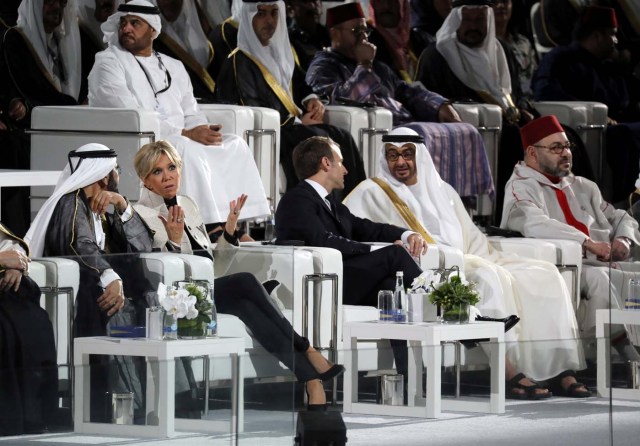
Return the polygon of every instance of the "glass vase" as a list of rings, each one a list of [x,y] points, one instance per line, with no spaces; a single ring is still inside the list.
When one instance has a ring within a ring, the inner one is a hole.
[[[442,307],[442,320],[444,323],[455,324],[468,323],[469,319],[469,303],[463,304],[457,304],[447,307]]]
[[[191,319],[181,318],[177,320],[177,333],[179,339],[201,339],[206,338],[208,322],[203,321],[199,318]]]

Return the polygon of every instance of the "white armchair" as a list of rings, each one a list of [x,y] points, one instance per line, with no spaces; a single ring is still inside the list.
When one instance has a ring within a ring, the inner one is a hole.
[[[36,258],[30,263],[30,277],[39,285],[41,292],[41,305],[47,312],[52,323],[54,334],[54,341],[56,346],[59,381],[58,389],[61,395],[70,401],[73,372],[72,360],[73,356],[72,345],[69,341],[73,332],[74,303],[79,287],[80,276],[79,271],[79,265],[73,260],[61,258]]]
[[[31,169],[60,170],[66,162],[68,152],[86,143],[95,142],[102,143],[118,152],[119,163],[123,168],[119,186],[122,193],[134,201],[139,197],[139,181],[133,168],[133,159],[137,151],[142,145],[154,141],[159,133],[160,124],[156,112],[142,109],[120,109],[79,106],[48,106],[35,108],[32,113],[31,144]],[[272,192],[276,190],[277,170],[273,166],[277,166],[278,157],[279,123],[278,114],[274,110],[222,104],[208,104],[201,107],[210,122],[221,123],[225,132],[235,134],[246,139],[253,148],[256,160],[266,193],[275,199],[277,195]],[[36,203],[31,210],[37,210],[41,203]],[[270,137],[270,142],[262,140]],[[271,160],[275,155],[276,161]]]
[[[547,261],[555,264],[564,279],[566,284],[573,299],[574,310],[577,310],[580,304],[580,278],[582,267],[582,247],[578,242],[567,240],[558,239],[510,238],[491,236],[489,239],[493,247],[500,251],[515,253],[523,257]]]

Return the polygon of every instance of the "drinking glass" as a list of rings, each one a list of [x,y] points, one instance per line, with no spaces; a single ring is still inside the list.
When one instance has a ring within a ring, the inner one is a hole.
[[[392,290],[380,290],[378,293],[378,298],[379,320],[385,322],[394,322],[398,308],[398,304]]]
[[[625,310],[640,310],[640,278],[629,279],[628,293],[625,298]]]

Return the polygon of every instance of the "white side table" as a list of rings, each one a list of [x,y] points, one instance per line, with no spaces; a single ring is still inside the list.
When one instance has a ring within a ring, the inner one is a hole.
[[[76,371],[74,389],[74,432],[79,433],[86,433],[112,435],[129,435],[137,437],[170,437],[175,435],[175,430],[195,430],[201,432],[219,431],[225,428],[218,423],[208,420],[197,420],[175,419],[175,359],[180,357],[199,356],[228,356],[232,362],[232,411],[230,432],[234,434],[242,430],[244,404],[242,400],[243,390],[243,382],[238,357],[245,349],[245,344],[242,338],[219,337],[196,340],[178,340],[166,341],[141,338],[84,337],[74,339],[74,366]],[[157,425],[125,425],[90,422],[90,381],[89,358],[90,354],[105,355],[140,356],[147,358],[146,420],[157,420]]]
[[[443,410],[500,413],[505,412],[505,363],[504,324],[500,322],[477,322],[466,324],[416,323],[393,323],[373,321],[369,322],[348,322],[343,324],[343,337],[345,348],[349,349],[350,354],[345,354],[346,375],[344,381],[344,413],[353,413],[431,418],[438,418]],[[396,406],[357,402],[358,394],[358,370],[357,357],[358,339],[405,339],[409,344],[408,387],[408,406]],[[441,399],[441,386],[442,342],[489,338],[491,342],[487,345],[490,356],[491,386],[489,402],[464,399]],[[425,350],[426,380],[426,398],[422,397],[422,379],[423,350]]]
[[[610,356],[610,345],[609,338],[605,338],[605,325],[609,325],[609,310],[611,313],[611,324],[640,325],[640,311],[615,309],[610,310],[606,309],[600,309],[596,311],[596,328],[597,350],[597,388],[599,396],[608,398],[609,390],[612,390],[612,398],[640,400],[640,389],[614,388],[610,389],[608,386],[609,381],[608,377],[609,373],[608,360]]]

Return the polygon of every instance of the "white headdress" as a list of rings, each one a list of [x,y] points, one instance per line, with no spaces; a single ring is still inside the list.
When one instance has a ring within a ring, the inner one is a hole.
[[[201,66],[206,68],[210,63],[212,56],[211,47],[200,23],[194,0],[183,0],[182,9],[176,20],[172,22],[168,22],[162,14],[161,17],[163,32],[165,33],[196,59]],[[152,0],[153,4],[157,5],[157,0]]]
[[[119,6],[117,11],[108,18],[101,26],[101,28],[104,34],[103,41],[110,46],[114,45],[120,48],[118,32],[120,24],[121,17],[128,15],[133,15],[139,17],[148,23],[156,32],[153,38],[157,38],[162,29],[160,14],[156,6],[147,0],[133,0]]]
[[[60,25],[54,29],[51,36],[45,32],[43,20],[43,6],[44,0],[23,0],[18,9],[18,15],[16,27],[22,31],[29,40],[43,65],[47,70],[52,80],[61,92],[78,99],[81,83],[81,55],[80,39],[77,18],[77,10],[74,0],[69,0],[65,7]],[[51,38],[58,40],[58,56],[61,61],[63,73],[59,77],[54,74],[54,61],[50,54],[49,43]]]
[[[290,91],[289,87],[295,67],[295,63],[287,31],[285,4],[280,0],[275,1],[253,2],[243,2],[238,31],[237,44],[238,48],[250,54],[264,65],[286,91]],[[263,46],[254,31],[252,21],[258,10],[258,5],[278,5],[278,23],[274,34],[267,46]]]
[[[463,236],[462,229],[454,209],[454,204],[447,194],[445,183],[441,178],[424,143],[414,143],[416,147],[415,163],[417,171],[417,185],[408,186],[394,178],[389,169],[385,154],[384,143],[379,151],[378,164],[378,175],[388,183],[402,200],[406,203],[431,236],[438,242],[463,249]],[[416,132],[408,128],[400,127],[389,132],[389,136],[399,136],[403,135],[418,136]],[[394,145],[401,146],[402,142],[394,143]]]
[[[496,38],[494,17],[492,8],[488,6],[472,6],[466,5],[453,8],[436,34],[436,48],[442,55],[458,79],[468,87],[476,91],[483,91],[488,93],[493,97],[500,107],[506,110],[512,106],[508,98],[512,90],[510,74],[503,48]],[[487,34],[481,46],[475,48],[471,48],[459,42],[457,36],[457,31],[460,26],[463,8],[487,8]]]
[[[45,239],[51,217],[59,200],[65,195],[69,193],[92,184],[107,176],[116,167],[117,163],[115,152],[101,144],[92,143],[84,145],[69,154],[69,162],[64,169],[53,193],[41,208],[29,229],[24,239],[29,244],[32,256],[37,257],[43,255]],[[94,152],[106,152],[103,158],[100,154]],[[86,156],[91,154],[91,158],[83,158],[82,153]]]

